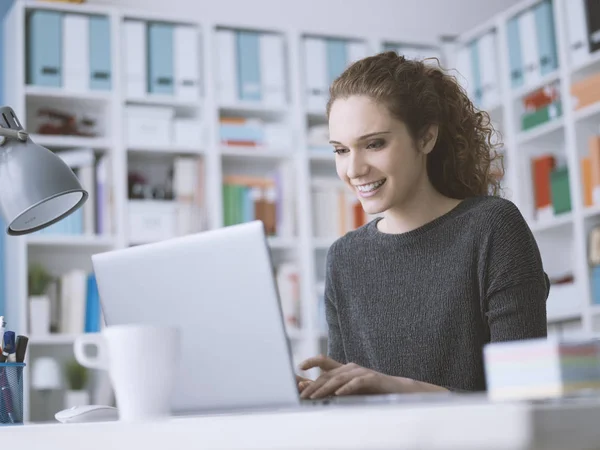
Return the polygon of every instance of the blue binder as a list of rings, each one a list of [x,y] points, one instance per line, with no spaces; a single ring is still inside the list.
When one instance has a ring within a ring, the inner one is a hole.
[[[345,70],[347,63],[347,54],[346,43],[344,40],[336,39],[326,39],[326,47],[327,67],[328,83],[330,84]]]
[[[27,83],[40,86],[51,87],[62,87],[62,13],[58,12],[41,10],[33,10],[28,17],[27,64]]]
[[[148,92],[156,94],[165,94],[170,95],[174,94],[174,65],[173,60],[174,49],[173,36],[174,30],[172,25],[161,23],[148,23],[148,34]]]
[[[474,92],[474,97],[472,100],[477,106],[481,106],[483,94],[481,79],[480,66],[480,61],[478,45],[478,41],[474,40],[469,44],[471,60],[471,68]]]
[[[534,11],[538,47],[540,71],[543,76],[556,70],[558,66],[556,45],[555,28],[552,6],[552,1],[545,0],[535,6]]]
[[[260,101],[262,97],[261,88],[260,59],[260,37],[257,32],[247,31],[238,31],[236,34],[236,40],[238,69],[238,95],[240,100],[249,101]]]
[[[94,16],[89,16],[89,35],[90,79],[90,88],[93,90],[110,90],[112,85],[111,56],[111,45],[110,26],[109,19],[104,16]]]
[[[520,41],[519,22],[518,24],[519,17],[517,16],[510,19],[507,24],[507,37],[508,43],[509,63],[511,86],[515,88],[522,86],[524,82],[523,63]]]

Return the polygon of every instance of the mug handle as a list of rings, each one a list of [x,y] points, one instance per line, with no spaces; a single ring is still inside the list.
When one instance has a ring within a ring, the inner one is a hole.
[[[89,368],[108,370],[108,359],[106,343],[103,337],[100,333],[89,333],[77,336],[74,342],[74,352],[76,360],[82,365]],[[85,350],[88,345],[96,346],[97,350],[97,354],[95,357],[91,357],[86,354]]]

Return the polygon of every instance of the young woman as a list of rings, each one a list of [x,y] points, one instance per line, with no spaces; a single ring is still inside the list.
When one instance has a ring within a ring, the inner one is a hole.
[[[500,197],[499,179],[494,173],[493,163],[497,158],[494,130],[486,113],[477,110],[453,77],[424,62],[409,60],[390,51],[355,62],[331,86],[327,112],[338,177],[356,194],[366,212],[382,216],[338,239],[328,250],[325,293],[326,315],[329,329],[328,355],[311,358],[301,364],[301,370],[318,367],[323,371],[315,381],[299,378],[299,389],[303,398],[316,398],[334,395],[444,391],[473,391],[486,390],[482,350],[485,343],[547,336],[546,301],[550,289],[536,242],[519,210],[509,201]]]

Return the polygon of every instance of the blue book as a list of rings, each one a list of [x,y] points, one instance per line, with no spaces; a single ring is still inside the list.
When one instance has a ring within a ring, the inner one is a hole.
[[[90,79],[90,88],[93,90],[110,90],[112,85],[110,24],[108,18],[104,16],[89,16],[89,35]]]
[[[94,273],[88,275],[87,282],[86,304],[85,321],[85,327],[84,329],[86,333],[100,332],[101,318],[101,308],[96,279]]]
[[[172,25],[161,23],[149,23],[147,28],[148,32],[148,90],[150,93],[172,95],[174,94],[174,63],[173,36],[174,30]]]
[[[481,79],[480,64],[480,60],[478,44],[477,40],[470,42],[469,46],[470,50],[473,86],[474,97],[472,100],[475,104],[480,106],[482,101],[483,93]]]
[[[520,41],[519,20],[519,16],[517,16],[510,19],[507,24],[507,38],[508,42],[509,64],[511,87],[516,88],[522,86],[524,82],[523,60]]]
[[[261,88],[260,59],[260,37],[259,33],[250,31],[237,31],[236,36],[237,60],[238,65],[237,69],[238,73],[238,91],[239,99],[245,101],[260,101],[262,97]]]
[[[534,13],[536,25],[540,72],[543,76],[556,70],[558,66],[557,55],[554,17],[552,7],[552,1],[545,0],[534,7]]]
[[[58,12],[42,10],[33,10],[28,17],[27,42],[27,83],[39,86],[52,87],[62,87],[62,14]]]
[[[326,39],[326,47],[327,69],[328,83],[332,84],[335,79],[342,74],[347,65],[347,52],[346,43],[344,40],[336,39]]]

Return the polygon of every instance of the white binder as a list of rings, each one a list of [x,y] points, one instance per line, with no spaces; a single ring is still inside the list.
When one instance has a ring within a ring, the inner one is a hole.
[[[175,96],[183,100],[194,100],[198,98],[200,90],[199,74],[200,70],[199,59],[199,37],[195,28],[191,26],[176,25],[174,29],[174,39],[173,43],[174,59],[175,89]]]
[[[456,73],[457,82],[461,85],[468,95],[469,99],[474,100],[474,93],[473,70],[471,62],[471,51],[469,45],[464,45],[458,50],[457,55],[456,68],[458,73]]]
[[[328,96],[327,65],[326,47],[324,39],[310,37],[305,39],[304,44],[304,51],[305,59],[304,63],[305,71],[306,93],[307,108],[309,112],[316,113],[325,113],[325,109]]]
[[[347,50],[347,60],[348,66],[355,62],[364,58],[368,55],[367,46],[364,42],[354,41],[349,41],[346,46]]]
[[[479,69],[481,77],[482,99],[482,104],[483,108],[488,108],[496,106],[500,102],[498,79],[496,36],[495,32],[489,32],[480,37],[478,42],[479,52]]]
[[[237,73],[236,60],[235,31],[226,29],[219,29],[217,32],[217,50],[215,53],[215,61],[218,67],[217,88],[218,98],[222,104],[231,104],[236,103],[238,99],[237,88]]]
[[[518,20],[521,47],[522,51],[524,78],[524,82],[525,86],[529,86],[534,85],[541,80],[541,72],[539,64],[539,53],[536,29],[535,14],[533,10],[529,9],[522,14]]]
[[[271,106],[284,106],[286,103],[286,79],[284,41],[281,35],[270,33],[263,33],[260,37],[260,63],[262,102],[266,105]]]
[[[568,48],[569,55],[572,65],[577,65],[586,61],[589,57],[589,50],[588,33],[584,0],[569,0],[566,9],[566,16],[568,37],[569,41]]]
[[[146,34],[146,26],[144,22],[140,21],[132,21],[128,20],[123,23],[123,64],[125,76],[125,88],[127,97],[132,98],[136,98],[145,97],[147,93],[147,57]]]
[[[90,57],[89,52],[89,21],[87,16],[80,14],[75,14],[67,13],[63,15],[63,40],[62,44],[63,48],[62,54],[64,73],[63,88],[68,91],[80,92],[89,90],[90,65],[89,61]]]

